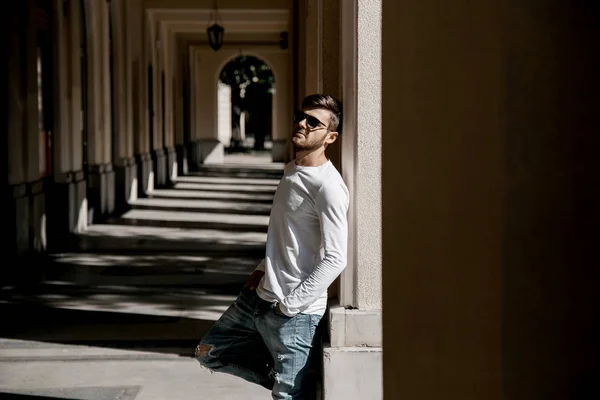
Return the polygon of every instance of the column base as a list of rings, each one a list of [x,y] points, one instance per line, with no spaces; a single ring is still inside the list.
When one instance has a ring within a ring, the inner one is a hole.
[[[177,163],[177,170],[178,176],[182,176],[187,175],[189,171],[188,164],[188,153],[185,145],[177,145],[175,151],[176,149]]]
[[[4,267],[0,269],[0,283],[17,283],[22,281],[31,283],[37,274],[41,272],[41,263],[33,262],[34,263],[22,262],[26,260],[35,259],[45,254],[47,250],[46,233],[46,191],[47,183],[44,179],[33,182],[8,186],[8,207],[6,215],[9,219],[4,224],[8,239],[7,252],[4,256],[6,262]]]
[[[170,185],[175,182],[178,175],[178,168],[177,151],[175,147],[170,148],[166,148],[165,151],[166,155],[167,171],[167,183]]]
[[[138,197],[144,197],[150,192],[154,190],[154,169],[153,164],[152,157],[150,153],[144,153],[136,156],[137,165],[138,191]]]
[[[322,388],[324,400],[336,399],[341,398],[355,400],[367,398],[372,399],[383,399],[382,386],[383,371],[382,366],[382,316],[380,310],[369,310],[347,309],[337,304],[333,304],[329,309],[327,323],[328,321],[329,342],[323,346],[323,384]]]
[[[111,163],[105,164],[89,165],[88,170],[87,194],[88,200],[88,224],[96,223],[104,220],[115,211],[115,173]]]
[[[154,149],[151,153],[153,163],[154,167],[154,183],[155,187],[162,187],[166,186],[167,182],[167,164],[164,149],[160,148],[158,149]]]
[[[123,158],[118,165],[115,165],[115,212],[124,212],[129,208],[129,204],[137,199],[138,195],[138,176],[136,159],[132,157],[130,158]]]
[[[224,160],[224,145],[217,139],[200,139],[190,143],[191,163],[190,168],[197,171],[202,165],[211,164],[223,164]]]
[[[343,348],[336,348],[325,345],[323,351],[323,377],[322,400],[335,400],[339,399],[356,400],[370,399],[377,400],[383,399],[383,391],[382,348],[347,347]]]
[[[54,177],[54,181],[48,191],[46,204],[47,214],[48,250],[51,252],[72,251],[77,248],[78,240],[76,233],[84,231],[87,225],[87,212],[88,208],[87,203],[85,175],[83,171],[70,171],[66,173],[55,173]]]
[[[12,250],[14,256],[18,258],[22,257],[31,250],[30,241],[31,230],[30,229],[31,209],[30,205],[31,201],[31,195],[28,183],[13,185],[9,187],[9,209],[7,215],[11,218],[11,222],[7,226],[7,236],[10,240],[8,248]]]
[[[279,139],[273,141],[273,145],[271,153],[272,153],[272,158],[273,162],[287,162],[290,158],[289,154],[290,148],[290,143],[288,139]]]

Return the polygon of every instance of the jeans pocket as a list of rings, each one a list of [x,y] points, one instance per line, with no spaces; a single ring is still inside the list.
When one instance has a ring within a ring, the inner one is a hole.
[[[311,314],[310,315],[310,333],[312,338],[314,338],[318,326],[321,319],[321,317],[317,315]]]
[[[275,303],[271,306],[271,310],[273,314],[277,317],[281,319],[287,320],[292,318],[278,311],[277,307],[277,303]]]

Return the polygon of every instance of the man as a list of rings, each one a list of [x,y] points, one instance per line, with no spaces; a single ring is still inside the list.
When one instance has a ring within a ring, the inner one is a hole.
[[[346,266],[347,237],[347,213],[349,202],[349,194],[342,177],[325,154],[326,148],[338,138],[342,106],[332,96],[316,94],[304,98],[301,111],[294,112],[294,128],[291,139],[296,152],[296,158],[285,166],[283,176],[275,193],[268,230],[265,258],[254,271],[236,300],[204,337],[196,349],[195,355],[202,365],[214,371],[229,373],[271,389],[273,399],[309,399],[314,395],[306,392],[306,373],[317,326],[326,309],[328,288]]]

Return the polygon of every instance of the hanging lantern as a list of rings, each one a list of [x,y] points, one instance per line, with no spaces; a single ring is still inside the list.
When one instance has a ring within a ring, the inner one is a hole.
[[[224,34],[224,27],[219,24],[220,20],[220,15],[218,9],[218,3],[216,0],[214,10],[211,12],[211,16],[210,20],[212,24],[207,28],[208,40],[210,47],[215,51],[219,50],[222,47]]]
[[[220,49],[223,43],[224,29],[220,24],[214,24],[207,29],[208,37],[209,44],[212,49],[216,51]]]

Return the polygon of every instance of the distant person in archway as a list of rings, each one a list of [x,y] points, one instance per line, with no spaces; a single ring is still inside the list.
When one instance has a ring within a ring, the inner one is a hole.
[[[291,140],[296,151],[296,158],[285,166],[283,176],[275,194],[268,231],[265,258],[250,277],[236,300],[202,339],[195,351],[195,356],[202,365],[214,371],[229,373],[271,389],[273,399],[311,399],[315,397],[314,388],[308,384],[307,374],[310,356],[313,351],[317,327],[326,309],[328,288],[346,266],[348,228],[347,215],[349,204],[349,192],[340,174],[325,154],[326,148],[336,140],[340,133],[341,104],[332,96],[317,94],[303,99],[302,108],[294,113],[294,124]]]

